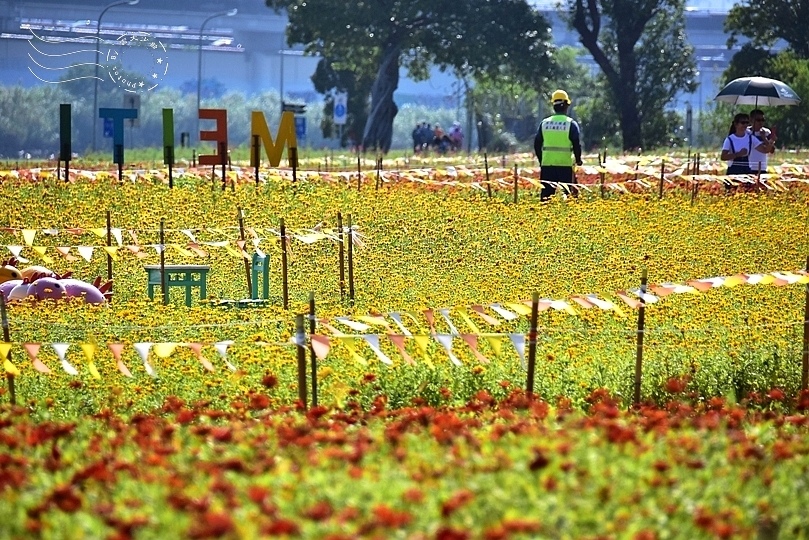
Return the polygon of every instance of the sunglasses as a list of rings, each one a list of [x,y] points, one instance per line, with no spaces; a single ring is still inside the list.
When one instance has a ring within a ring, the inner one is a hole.
[[[746,125],[750,124],[750,122],[746,120],[742,120],[738,122],[739,124]]]
[[[764,122],[765,120],[765,118],[763,117],[758,118],[754,119],[754,122]]]

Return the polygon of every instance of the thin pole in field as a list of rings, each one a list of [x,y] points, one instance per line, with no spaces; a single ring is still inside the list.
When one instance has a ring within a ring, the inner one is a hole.
[[[219,149],[221,160],[222,186],[222,191],[225,191],[227,184],[226,167],[228,159],[227,156],[227,147],[225,143],[220,143],[220,149]]]
[[[487,193],[489,198],[493,197],[492,196],[492,190],[490,180],[488,161],[486,152],[484,152],[484,163],[486,179]]]
[[[349,299],[353,305],[355,297],[354,282],[353,252],[354,233],[352,223],[352,217],[350,213],[348,216],[348,269],[349,293]]]
[[[260,175],[259,177],[260,159],[260,149],[259,142],[260,138],[259,135],[253,135],[253,145],[252,149],[253,153],[254,168],[255,182],[257,188],[259,187]]]
[[[633,400],[636,405],[640,403],[641,397],[642,357],[643,359],[643,345],[645,329],[645,302],[644,298],[646,293],[647,279],[647,270],[644,268],[642,272],[640,291],[640,305],[638,309],[637,332],[636,358],[634,384],[634,393]]]
[[[807,390],[807,386],[809,386],[809,282],[805,287],[805,303],[803,329],[802,367],[801,386],[801,390]],[[805,271],[809,274],[809,256],[807,256]]]
[[[344,301],[345,295],[345,245],[341,212],[337,212],[338,246],[339,270],[339,284],[341,301]]]
[[[529,331],[528,336],[528,359],[527,374],[526,393],[530,397],[534,394],[534,386],[537,340],[538,301],[539,297],[537,292],[532,293],[532,300]]]
[[[357,153],[357,171],[358,173],[357,184],[358,192],[361,188],[361,160],[359,148],[358,146]]]
[[[251,271],[251,262],[242,254],[246,274],[247,290],[248,291],[247,295],[248,299],[252,294]],[[241,241],[244,243],[245,239],[244,218],[244,212],[241,207],[237,207],[237,215]],[[243,247],[241,251],[245,251]]]
[[[316,329],[316,317],[314,293],[310,291],[309,300],[309,316],[310,352],[311,374],[312,396],[312,407],[318,407],[318,394],[317,371],[317,359],[312,341],[312,337],[315,335]]]
[[[662,200],[663,196],[664,177],[665,171],[665,160],[662,160],[661,163],[660,177],[659,190],[659,199]]]
[[[288,283],[287,248],[287,240],[285,223],[282,217],[280,220],[280,225],[282,265],[282,285],[283,303],[284,309],[288,309]]]
[[[513,202],[516,204],[518,201],[518,166],[515,162],[514,168],[513,189]]]
[[[161,290],[163,304],[167,306],[168,302],[167,285],[165,269],[165,250],[164,219],[161,217],[159,234],[160,248],[160,268]]]
[[[3,338],[6,343],[10,343],[10,337],[9,324],[7,316],[6,303],[5,295],[0,292],[0,319],[2,323],[3,334]],[[16,406],[16,400],[15,379],[13,374],[7,372],[6,375],[8,388],[9,388],[10,403]],[[7,358],[11,362],[11,353],[9,350]]]
[[[298,378],[298,397],[304,410],[307,410],[307,388],[306,365],[306,354],[305,341],[306,339],[304,327],[304,318],[303,314],[296,314],[296,342],[297,356]]]
[[[108,248],[112,246],[111,229],[111,214],[108,209],[106,212],[106,219],[107,237],[106,239]],[[107,280],[111,282],[113,278],[113,263],[111,254],[108,251],[107,256]],[[112,292],[112,285],[110,285],[110,292]],[[110,302],[112,297],[110,295]]]
[[[293,183],[297,182],[298,153],[297,146],[289,148],[289,153],[292,169]]]

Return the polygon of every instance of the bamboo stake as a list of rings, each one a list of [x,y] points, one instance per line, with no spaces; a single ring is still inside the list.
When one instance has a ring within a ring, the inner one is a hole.
[[[361,188],[361,160],[359,148],[357,150],[357,173],[358,171],[357,180],[357,186],[359,192]]]
[[[280,226],[282,258],[282,283],[283,305],[284,309],[288,309],[288,278],[287,255],[287,241],[285,224],[283,217],[280,220]]]
[[[659,188],[659,200],[662,200],[663,196],[664,177],[665,171],[665,160],[662,160],[661,163],[660,179]]]
[[[353,249],[354,233],[352,223],[352,217],[350,213],[348,216],[348,258],[348,270],[349,292],[349,298],[351,303],[353,304],[355,299],[354,280],[353,255]]]
[[[304,318],[303,314],[296,314],[296,334],[297,356],[298,378],[298,398],[303,409],[307,411],[307,388],[306,365],[306,355],[305,342],[306,338],[304,328]]]
[[[309,317],[310,351],[311,373],[312,397],[312,407],[318,407],[318,392],[317,369],[317,359],[312,341],[312,337],[315,335],[316,329],[316,317],[314,293],[310,291],[309,302]]]
[[[247,297],[250,298],[252,294],[251,271],[251,262],[242,255],[246,274],[247,290]],[[244,212],[241,207],[237,207],[237,215],[240,234],[240,240],[244,243],[245,239],[244,218]],[[241,251],[245,251],[243,247]]]
[[[805,289],[805,303],[803,329],[802,367],[801,386],[801,390],[807,390],[807,386],[809,385],[809,284],[806,284]],[[809,273],[809,256],[807,256],[805,270]]]
[[[338,245],[339,271],[339,284],[341,303],[345,298],[345,246],[341,211],[337,213]]]
[[[226,191],[227,182],[226,169],[227,161],[227,148],[225,143],[220,143],[220,149],[219,149],[221,161],[222,185],[222,191]]]
[[[528,360],[527,373],[526,392],[529,398],[534,394],[535,365],[536,361],[537,335],[538,303],[539,296],[537,292],[532,293],[532,299],[529,331],[528,336]]]
[[[289,149],[290,160],[292,163],[293,184],[297,182],[298,153],[296,146]]]
[[[640,291],[640,305],[638,309],[637,332],[636,359],[635,368],[634,391],[634,404],[639,405],[641,398],[641,385],[642,369],[643,347],[645,328],[645,303],[644,296],[646,292],[647,278],[647,270],[644,268],[642,272]]]
[[[106,217],[107,237],[106,239],[108,248],[112,246],[111,219],[111,214],[108,209],[106,212]],[[113,276],[113,262],[111,254],[108,251],[107,256],[107,280],[112,282]],[[112,285],[110,285],[109,293],[112,293]],[[110,295],[110,302],[112,298]]]
[[[255,183],[257,188],[259,187],[260,175],[259,177],[260,159],[260,148],[259,143],[260,139],[259,135],[253,135],[253,153],[254,167]]]
[[[165,251],[164,218],[161,217],[159,234],[160,248],[160,268],[161,290],[163,304],[167,306],[168,302],[167,284],[165,270]]]
[[[515,163],[514,167],[513,190],[513,202],[516,204],[518,201],[518,167],[516,163]]]
[[[0,292],[0,319],[2,322],[3,338],[6,343],[10,343],[10,339],[9,324],[7,316],[6,303],[5,295]],[[6,375],[8,388],[9,388],[10,403],[16,406],[16,398],[15,379],[13,374],[7,372]],[[9,350],[7,358],[11,362],[11,353]]]
[[[486,180],[486,184],[488,196],[490,199],[492,196],[492,190],[490,180],[488,161],[486,152],[484,152],[484,160]]]

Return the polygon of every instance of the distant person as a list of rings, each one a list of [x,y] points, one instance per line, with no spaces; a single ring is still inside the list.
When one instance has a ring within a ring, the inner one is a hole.
[[[432,145],[434,146],[437,151],[443,154],[447,151],[450,145],[450,141],[448,137],[443,129],[440,124],[436,123],[433,133]]]
[[[413,149],[414,153],[420,152],[422,144],[422,139],[421,135],[422,129],[422,125],[419,123],[417,123],[411,134],[413,143]]]
[[[540,179],[543,183],[540,196],[542,200],[548,200],[556,191],[556,187],[546,182],[575,184],[574,164],[582,166],[580,136],[580,129],[578,123],[566,114],[571,103],[569,96],[564,90],[556,90],[551,97],[554,114],[542,120],[534,141],[534,149],[540,165]]]
[[[751,123],[748,129],[753,136],[754,140],[767,145],[766,151],[760,151],[755,147],[750,150],[749,161],[750,167],[753,173],[766,173],[768,165],[768,155],[774,153],[776,137],[771,130],[764,126],[765,120],[765,116],[762,110],[758,109],[753,109],[749,115]]]
[[[462,150],[463,144],[464,135],[459,121],[455,121],[449,131],[449,136],[451,147],[453,151],[458,151]]]

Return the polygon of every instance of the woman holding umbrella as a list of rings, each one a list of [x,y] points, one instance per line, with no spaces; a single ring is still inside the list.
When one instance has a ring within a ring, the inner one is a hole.
[[[745,113],[740,113],[735,116],[728,135],[724,141],[721,155],[721,159],[728,162],[727,175],[753,174],[749,160],[750,152],[754,150],[763,153],[769,150],[768,143],[763,143],[756,139],[748,129],[750,122],[750,117]]]

